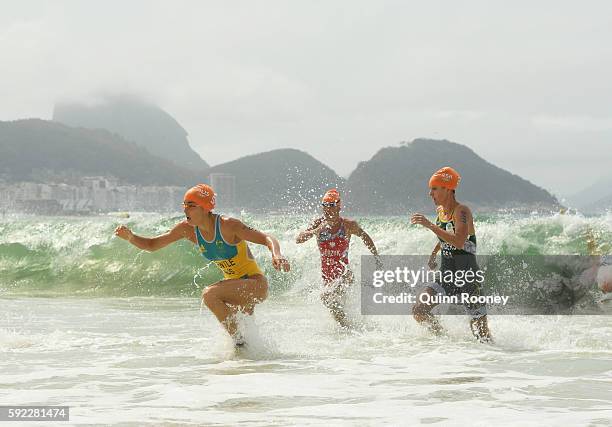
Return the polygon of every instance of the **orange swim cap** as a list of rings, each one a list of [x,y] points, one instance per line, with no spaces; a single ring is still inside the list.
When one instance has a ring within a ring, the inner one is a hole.
[[[461,178],[457,171],[450,167],[443,167],[437,171],[433,174],[429,181],[429,187],[441,187],[453,190],[457,188]]]
[[[328,190],[323,197],[322,200],[323,203],[336,203],[340,202],[340,195],[337,189],[333,188],[333,189]]]
[[[206,210],[211,211],[215,206],[215,193],[213,189],[209,186],[205,184],[198,184],[187,191],[184,196],[184,202],[192,202]]]

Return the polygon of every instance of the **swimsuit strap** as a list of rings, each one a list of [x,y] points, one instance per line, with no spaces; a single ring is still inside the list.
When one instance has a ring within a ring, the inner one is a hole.
[[[220,220],[220,214],[216,214],[215,223],[215,241],[216,241],[218,235],[222,240],[224,240],[221,233]]]

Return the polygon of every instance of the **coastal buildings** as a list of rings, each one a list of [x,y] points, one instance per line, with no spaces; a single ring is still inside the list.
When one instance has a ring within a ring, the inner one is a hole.
[[[87,176],[72,184],[60,183],[42,183],[28,182],[4,183],[0,180],[0,212],[17,212],[43,214],[84,214],[123,211],[170,212],[180,211],[183,196],[186,188],[177,186],[149,186],[121,185],[116,178],[103,176]],[[236,202],[236,186],[234,174],[214,173],[209,175],[209,182],[217,193],[217,206],[224,208],[234,207]]]
[[[0,183],[0,210],[7,212],[17,212],[47,214],[87,214],[100,212],[129,211],[171,212],[180,210],[185,187],[119,185],[116,179],[109,177],[83,177],[78,184],[21,182],[13,183]]]

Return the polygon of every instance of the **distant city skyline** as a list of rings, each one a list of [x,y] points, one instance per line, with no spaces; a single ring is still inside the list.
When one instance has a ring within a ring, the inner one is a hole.
[[[235,3],[233,7],[213,2],[110,2],[96,3],[28,1],[7,3],[0,18],[0,46],[3,56],[0,121],[36,117],[50,120],[54,104],[61,101],[93,102],[107,94],[131,93],[147,98],[171,114],[189,132],[190,144],[211,166],[259,152],[288,147],[306,151],[344,176],[383,147],[418,138],[447,139],[467,146],[488,161],[560,196],[571,195],[609,174],[612,157],[612,44],[612,2],[596,1],[586,4],[548,0],[539,2],[492,3],[483,1],[465,3],[372,1]]]
[[[50,214],[86,214],[117,211],[179,212],[184,192],[184,187],[172,186],[140,186],[120,184],[117,178],[109,176],[86,176],[80,178],[78,183],[71,184],[52,182],[26,182],[0,183],[0,212],[12,212]]]

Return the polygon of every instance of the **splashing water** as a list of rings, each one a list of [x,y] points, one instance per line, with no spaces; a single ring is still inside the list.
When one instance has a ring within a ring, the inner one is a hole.
[[[490,325],[496,344],[483,346],[472,341],[467,318],[456,315],[441,319],[447,334],[433,338],[409,316],[360,316],[358,286],[351,289],[347,305],[350,316],[361,325],[352,331],[339,330],[319,299],[319,260],[314,242],[296,246],[293,238],[311,219],[305,216],[254,216],[244,212],[239,216],[248,224],[276,236],[293,266],[289,275],[273,271],[266,248],[250,246],[271,283],[271,295],[243,325],[249,347],[237,353],[211,313],[199,310],[201,288],[221,277],[214,267],[207,266],[189,242],[182,242],[155,253],[143,253],[111,235],[119,220],[109,217],[66,218],[6,217],[0,221],[0,285],[3,307],[0,317],[0,396],[5,404],[44,404],[71,405],[71,421],[86,424],[233,424],[246,421],[254,425],[285,424],[429,424],[526,425],[609,424],[612,392],[612,316],[491,316]],[[475,218],[480,254],[588,254],[588,235],[594,236],[599,251],[607,251],[612,235],[612,216],[519,216],[508,214]],[[430,232],[409,225],[406,218],[359,218],[383,254],[428,254],[436,243]],[[165,231],[180,219],[138,213],[127,222],[137,234],[152,235]],[[369,253],[362,243],[354,240],[350,253],[354,272],[359,273],[359,255]]]
[[[118,218],[101,216],[77,218],[31,217],[6,217],[0,221],[0,270],[3,279],[0,284],[4,293],[36,296],[45,295],[163,296],[197,296],[203,287],[222,278],[216,268],[206,264],[189,241],[182,241],[154,253],[144,253],[112,235],[119,222]],[[608,251],[612,235],[612,215],[591,218],[565,215],[516,217],[509,214],[476,218],[480,254],[588,254],[587,234],[592,233],[601,251]],[[305,216],[255,216],[244,213],[238,216],[248,224],[277,237],[293,268],[291,274],[281,274],[272,269],[268,250],[258,245],[250,245],[254,255],[269,277],[273,295],[298,291],[319,282],[319,260],[313,242],[297,246],[294,242],[295,236],[310,220]],[[430,231],[409,225],[407,218],[369,217],[360,219],[361,226],[370,233],[381,254],[428,254],[437,242]],[[140,235],[155,235],[166,231],[179,221],[181,217],[168,218],[155,214],[135,214],[126,224]],[[359,272],[359,255],[369,253],[362,243],[354,241],[351,250],[353,270]]]

